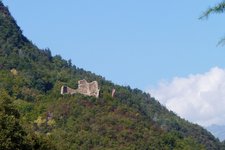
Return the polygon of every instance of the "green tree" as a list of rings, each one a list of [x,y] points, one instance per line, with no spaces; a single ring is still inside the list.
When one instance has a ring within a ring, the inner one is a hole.
[[[34,134],[30,134],[24,129],[20,123],[20,115],[18,111],[13,104],[13,102],[12,98],[8,95],[6,91],[2,90],[1,92],[0,90],[0,150],[10,150],[14,149],[15,150],[20,149],[24,149],[28,150],[35,149],[44,150],[55,149],[52,145],[47,139],[43,137],[39,137]]]
[[[224,13],[225,9],[225,0],[223,0],[223,1],[219,3],[213,7],[208,8],[202,15],[199,19],[201,19],[208,18],[210,14],[217,13]],[[225,44],[225,37],[221,39],[218,43],[219,44]]]
[[[215,13],[223,13],[225,10],[225,1],[223,1],[213,7],[211,7],[205,11],[201,17],[199,18],[201,19],[209,17],[210,14]]]
[[[31,147],[27,144],[26,133],[22,128],[22,127],[19,122],[19,117],[20,117],[19,113],[15,108],[13,105],[12,100],[5,91],[1,91],[0,96],[0,149],[6,149],[4,150],[11,149],[30,149]]]

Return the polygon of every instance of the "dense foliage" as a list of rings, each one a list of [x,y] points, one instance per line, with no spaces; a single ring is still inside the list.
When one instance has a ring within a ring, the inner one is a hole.
[[[70,61],[63,60],[60,56],[52,56],[49,49],[41,50],[32,44],[27,38],[23,36],[21,31],[5,6],[0,1],[0,90],[0,130],[0,149],[83,149],[168,149],[197,149],[223,149],[223,145],[207,131],[201,127],[190,123],[180,118],[174,113],[169,111],[148,94],[137,89],[133,89],[116,85],[106,80],[102,77],[78,68],[72,65]],[[100,85],[101,91],[99,98],[89,97],[78,94],[74,95],[60,95],[60,86],[65,85],[76,88],[78,80],[85,79],[89,81],[97,80]],[[114,97],[110,96],[113,88],[117,89]]]
[[[49,141],[48,143],[48,139],[43,136],[38,136],[29,131],[29,130],[25,131],[20,122],[20,114],[13,103],[12,97],[9,96],[6,91],[2,90],[0,94],[0,149],[2,150],[23,149],[51,149],[55,149],[55,147]]]

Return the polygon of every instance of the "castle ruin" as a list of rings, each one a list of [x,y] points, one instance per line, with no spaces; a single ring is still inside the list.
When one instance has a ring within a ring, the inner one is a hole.
[[[114,87],[112,90],[112,95],[111,93],[112,98],[114,98],[116,91],[116,89]]]
[[[79,81],[78,82],[78,89],[73,89],[67,86],[62,86],[61,89],[61,93],[62,95],[67,94],[72,94],[70,95],[78,93],[89,96],[93,96],[97,98],[99,97],[99,93],[100,89],[98,87],[98,82],[96,81],[92,81],[94,82],[89,83],[84,79]]]

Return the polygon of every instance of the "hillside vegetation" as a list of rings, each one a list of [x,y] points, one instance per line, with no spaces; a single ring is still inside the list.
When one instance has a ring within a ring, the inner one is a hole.
[[[25,37],[6,7],[0,2],[0,149],[57,149],[61,150],[70,149],[100,149],[135,149],[142,150],[153,149],[158,150],[185,149],[190,150],[209,149],[216,150],[225,149],[223,144],[206,130],[199,126],[188,122],[182,119],[172,112],[169,111],[150,95],[137,89],[116,85],[100,76],[76,67],[69,61],[62,59],[60,55],[52,56],[50,49],[39,49],[30,41]],[[79,94],[71,95],[60,95],[60,86],[67,85],[77,89],[77,81],[85,78],[88,82],[97,80],[101,89],[99,98],[90,97]],[[110,96],[113,88],[117,90],[114,97]]]

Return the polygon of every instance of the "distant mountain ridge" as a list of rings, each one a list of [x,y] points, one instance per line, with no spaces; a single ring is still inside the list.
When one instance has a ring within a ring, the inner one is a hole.
[[[0,92],[0,102],[6,99],[3,97],[8,97],[13,100],[13,104],[18,110],[20,114],[18,120],[28,133],[32,132],[39,137],[43,137],[54,147],[48,147],[48,149],[75,149],[178,149],[212,149],[219,150],[225,149],[224,145],[210,133],[206,130],[198,125],[192,124],[169,111],[156,100],[148,94],[138,89],[132,89],[128,86],[126,87],[114,84],[103,77],[84,70],[71,64],[71,62],[63,59],[58,55],[52,57],[50,49],[39,49],[26,38],[6,7],[0,2],[0,88],[5,92]],[[86,79],[88,82],[97,81],[100,88],[99,98],[85,96],[80,94],[70,95],[60,95],[60,89],[62,86],[77,87],[77,81]],[[0,150],[4,146],[13,149],[18,149],[17,145],[4,139],[4,136],[0,136]],[[0,127],[0,135],[5,135],[6,129]],[[112,98],[111,94],[113,88],[116,92]],[[2,93],[6,93],[7,96],[2,97]],[[0,105],[0,114],[4,113],[3,112]],[[32,136],[27,136],[28,139],[32,139]],[[9,105],[5,104],[6,109]]]
[[[212,135],[216,135],[214,136],[218,138],[222,141],[224,141],[225,139],[225,126],[219,125],[212,125],[208,127],[207,126],[207,130],[208,130],[212,133],[214,134]]]

